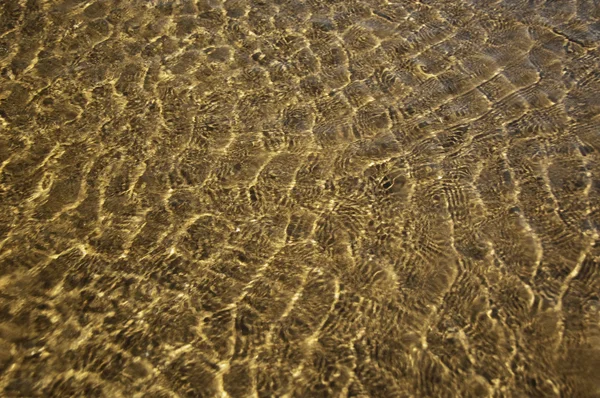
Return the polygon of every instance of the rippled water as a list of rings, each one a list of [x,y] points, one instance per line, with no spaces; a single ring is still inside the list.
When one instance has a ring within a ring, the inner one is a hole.
[[[0,11],[0,395],[8,397],[459,397],[600,397],[600,85],[600,4],[594,0],[532,1],[382,0],[211,0],[189,1],[51,0],[1,0]]]

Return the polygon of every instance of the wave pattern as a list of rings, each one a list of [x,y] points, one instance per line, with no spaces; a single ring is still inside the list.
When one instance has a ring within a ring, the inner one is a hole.
[[[600,396],[600,339],[600,6],[593,0],[548,1],[222,0],[179,1],[61,0],[3,0],[0,9],[0,396],[280,397]]]

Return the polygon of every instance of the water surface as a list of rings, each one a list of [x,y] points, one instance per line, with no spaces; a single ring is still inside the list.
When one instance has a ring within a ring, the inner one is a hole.
[[[487,397],[600,397],[600,245],[600,7],[595,0],[532,1],[380,0],[353,1],[237,0],[226,1],[2,0],[0,12],[0,395],[8,397]]]

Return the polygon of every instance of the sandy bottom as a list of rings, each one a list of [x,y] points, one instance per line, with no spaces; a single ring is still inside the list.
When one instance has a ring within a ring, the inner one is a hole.
[[[593,0],[420,0],[211,0],[189,1],[133,0],[1,0],[0,5],[0,397],[600,397],[600,6]]]

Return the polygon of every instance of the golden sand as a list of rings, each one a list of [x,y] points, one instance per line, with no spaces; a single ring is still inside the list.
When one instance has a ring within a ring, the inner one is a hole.
[[[600,397],[600,49],[600,5],[594,0],[420,0],[204,0],[196,1],[55,0],[1,0],[0,5],[0,397]]]

